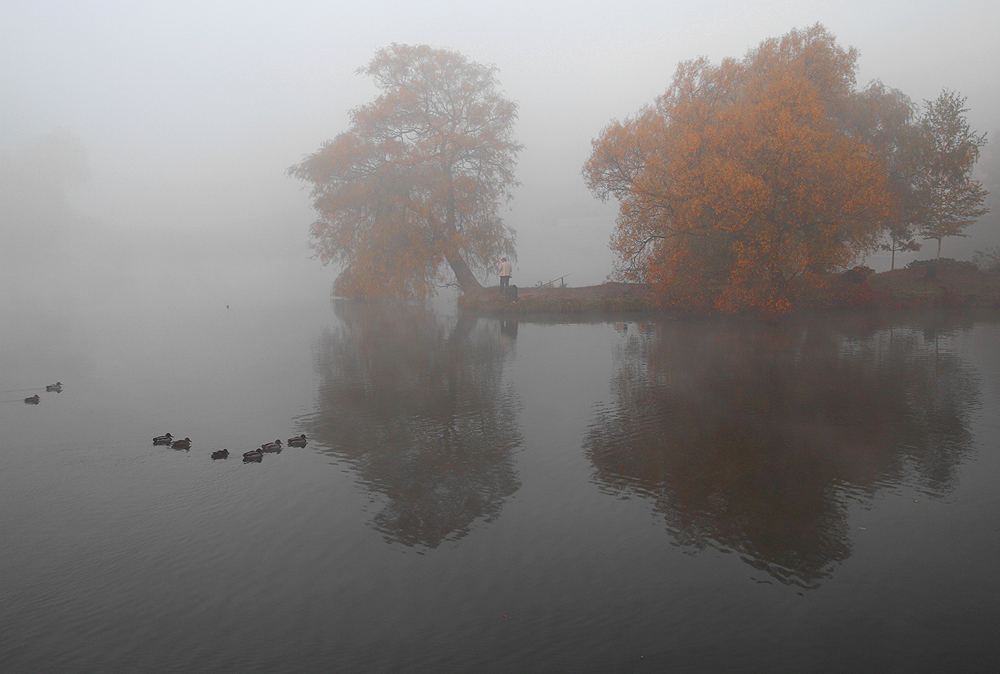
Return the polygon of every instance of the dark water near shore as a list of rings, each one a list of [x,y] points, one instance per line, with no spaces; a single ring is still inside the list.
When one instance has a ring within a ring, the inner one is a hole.
[[[997,671],[1000,666],[1000,495],[1000,316],[828,317],[768,326],[722,321],[503,322],[420,308],[390,309],[272,296],[187,294],[185,300],[149,302],[159,286],[139,283],[77,308],[14,302],[0,333],[0,664],[2,672],[552,672],[684,672]],[[310,442],[244,465],[242,452],[303,432]],[[151,438],[167,432],[193,439],[190,452],[152,446]],[[232,457],[214,462],[208,454],[225,446]],[[36,390],[59,379],[61,394]],[[20,401],[38,392],[37,407]]]

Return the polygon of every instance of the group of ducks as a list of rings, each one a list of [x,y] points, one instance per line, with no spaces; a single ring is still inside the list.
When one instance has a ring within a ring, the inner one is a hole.
[[[283,446],[280,439],[273,442],[265,443],[258,449],[243,453],[243,462],[261,462],[265,452],[280,452]],[[178,449],[190,449],[191,443],[190,438],[174,440],[171,433],[153,438],[153,445],[166,445]],[[288,439],[287,447],[305,447],[308,439],[304,433],[299,436]],[[223,449],[212,452],[211,459],[226,459],[229,455],[229,449]]]
[[[258,449],[243,453],[244,462],[261,462],[264,453],[272,452],[276,453],[282,450],[283,444],[280,439],[273,442],[265,443]],[[153,438],[153,446],[162,445],[177,449],[190,449],[192,440],[188,437],[175,440],[171,434],[167,434]],[[308,439],[304,433],[299,436],[288,439],[287,447],[305,447]],[[212,452],[211,459],[226,459],[229,455],[228,448]],[[61,392],[63,385],[58,381],[54,384],[46,385],[45,392]],[[36,394],[24,399],[24,403],[36,405],[40,403],[40,396]]]
[[[48,392],[57,392],[57,393],[62,391],[62,386],[61,382],[57,382],[54,384],[46,385],[45,389],[47,393]],[[31,404],[36,405],[40,403],[40,397],[37,393],[36,395],[25,398],[24,401],[27,404]]]

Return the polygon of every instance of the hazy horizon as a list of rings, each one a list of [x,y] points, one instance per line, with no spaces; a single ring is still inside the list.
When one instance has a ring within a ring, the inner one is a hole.
[[[613,258],[608,246],[617,206],[598,202],[585,187],[580,172],[593,140],[610,121],[631,116],[666,90],[679,62],[704,56],[714,62],[743,55],[763,40],[820,22],[845,46],[859,49],[858,84],[879,79],[920,103],[949,88],[967,97],[969,124],[991,140],[980,163],[980,178],[1000,167],[1000,88],[995,77],[979,74],[1000,60],[1000,7],[990,3],[844,3],[833,8],[811,2],[618,3],[612,12],[595,2],[509,3],[501,9],[448,2],[376,2],[361,9],[311,2],[248,6],[235,3],[62,3],[13,1],[0,8],[0,224],[1,258],[7,266],[46,265],[82,254],[89,263],[116,266],[133,256],[276,258],[321,267],[309,257],[308,228],[314,217],[307,190],[284,171],[348,127],[348,112],[378,95],[371,81],[355,72],[392,41],[455,49],[473,61],[495,65],[504,92],[520,106],[515,136],[525,147],[518,165],[519,186],[506,218],[518,233],[514,282],[524,287],[567,274],[570,285],[600,284],[611,271]],[[942,255],[969,260],[974,250],[1000,244],[996,213],[969,229],[969,239],[946,238]],[[309,271],[309,276],[329,287],[337,270]],[[933,256],[932,242],[917,257]]]

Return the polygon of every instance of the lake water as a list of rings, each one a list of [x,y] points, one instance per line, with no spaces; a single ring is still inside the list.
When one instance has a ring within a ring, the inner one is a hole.
[[[995,672],[1000,670],[1000,446],[1000,318],[997,314],[803,318],[775,327],[732,321],[615,320],[571,323],[473,319],[445,310],[375,307],[332,302],[319,291],[295,299],[218,271],[210,282],[155,267],[86,295],[16,288],[6,298],[0,348],[0,672]],[[302,432],[310,443],[244,464],[241,453]],[[152,446],[152,437],[166,433],[193,440],[189,451]],[[209,453],[224,447],[231,458],[212,461]],[[62,393],[38,390],[59,380]]]

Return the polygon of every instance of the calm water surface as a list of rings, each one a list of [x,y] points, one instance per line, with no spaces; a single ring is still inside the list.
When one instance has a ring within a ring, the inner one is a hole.
[[[384,308],[243,293],[176,292],[176,284],[151,275],[83,305],[9,300],[0,336],[0,666],[2,672],[805,672],[994,672],[1000,670],[1000,491],[1000,321],[999,316],[831,317],[767,326],[721,321],[502,322],[421,308]],[[302,433],[310,443],[244,465],[242,452]],[[190,452],[152,446],[151,438],[167,432],[192,439]],[[210,452],[226,447],[232,457],[213,462]],[[61,394],[36,390],[59,379]],[[37,391],[37,407],[21,402]]]

